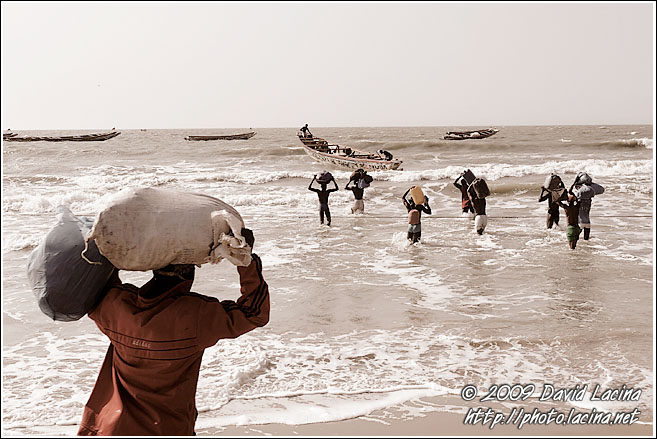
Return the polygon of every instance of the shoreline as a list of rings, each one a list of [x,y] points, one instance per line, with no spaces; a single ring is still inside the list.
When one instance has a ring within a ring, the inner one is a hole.
[[[463,422],[464,415],[444,412],[434,412],[422,417],[409,420],[397,420],[384,424],[379,421],[374,421],[361,418],[332,422],[298,425],[274,424],[242,426],[230,426],[218,429],[197,430],[197,435],[202,436],[348,436],[642,436],[653,437],[653,424],[638,424],[617,426],[595,425],[528,425],[520,429],[513,425],[498,425],[491,430],[487,425],[465,426]]]
[[[507,425],[499,424],[490,429],[490,422],[484,425],[480,422],[475,425],[465,425],[464,420],[469,409],[488,408],[500,413],[509,414],[514,407],[530,411],[536,408],[545,413],[555,406],[529,403],[525,406],[504,406],[498,403],[489,403],[485,406],[478,405],[477,401],[468,402],[453,396],[436,396],[422,398],[399,405],[375,410],[363,416],[337,421],[312,423],[296,425],[273,423],[268,424],[199,428],[197,423],[196,434],[200,436],[366,436],[648,436],[653,437],[653,420],[645,421],[640,419],[632,425],[602,425],[596,424],[574,425],[558,425],[553,422],[548,425],[527,424],[520,429],[514,424]],[[409,415],[408,408],[429,406],[435,409],[416,411],[414,415]],[[438,407],[449,407],[450,411],[434,410]],[[579,410],[585,414],[588,410]]]

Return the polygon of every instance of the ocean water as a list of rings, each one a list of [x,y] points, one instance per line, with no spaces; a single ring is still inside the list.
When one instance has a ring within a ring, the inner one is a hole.
[[[493,384],[552,384],[558,388],[599,384],[604,388],[629,387],[642,390],[640,402],[569,402],[562,406],[612,411],[640,409],[640,422],[653,422],[653,217],[654,159],[652,126],[502,127],[492,138],[460,142],[440,140],[451,127],[409,128],[311,128],[314,134],[343,145],[374,151],[382,147],[404,161],[402,171],[373,171],[374,182],[365,192],[365,214],[351,215],[352,193],[344,190],[331,194],[332,227],[319,226],[317,195],[307,190],[311,177],[324,168],[305,154],[293,128],[262,129],[249,141],[185,142],[184,135],[242,130],[124,130],[120,136],[102,143],[3,143],[2,222],[2,381],[2,434],[74,434],[109,342],[87,317],[72,323],[53,322],[40,312],[26,279],[26,257],[53,225],[56,206],[65,204],[76,214],[94,216],[112,194],[126,187],[153,186],[203,192],[235,205],[256,235],[255,250],[261,257],[272,297],[271,323],[235,340],[223,340],[205,352],[197,391],[198,434],[226,426],[277,422],[297,424],[353,418],[393,406],[410,419],[429,410],[463,412],[459,397],[462,386],[474,383],[482,394]],[[565,214],[560,228],[545,229],[546,204],[537,202],[541,185],[549,172],[557,172],[568,186],[582,169],[607,189],[591,203],[592,238],[570,251],[565,236]],[[472,219],[460,217],[460,193],[451,183],[465,167],[487,180],[492,193],[487,202],[488,225],[482,237],[474,233]],[[198,270],[193,291],[226,299],[239,297],[238,277],[234,266],[226,262]],[[400,198],[407,188],[418,183],[429,198],[434,215],[423,215],[422,243],[411,247],[406,240],[406,213]],[[122,280],[140,285],[150,278],[149,272],[122,272]],[[425,397],[453,395],[450,406],[428,403]],[[341,189],[346,185],[350,171],[332,170]]]

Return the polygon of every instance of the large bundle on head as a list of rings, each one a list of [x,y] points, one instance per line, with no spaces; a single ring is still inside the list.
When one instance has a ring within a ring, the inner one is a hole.
[[[368,187],[373,180],[373,176],[372,178],[364,169],[360,168],[350,174],[350,181],[353,181],[359,188],[363,189]]]
[[[28,257],[27,276],[42,312],[54,320],[61,321],[71,321],[78,320],[90,311],[102,298],[107,282],[115,268],[100,253],[92,240],[85,251],[85,237],[92,223],[89,219],[76,217],[64,206],[58,207],[57,223],[54,227]],[[92,264],[80,255],[84,251]]]
[[[548,190],[552,191],[554,190],[558,190],[564,188],[565,186],[562,180],[558,175],[554,173],[548,176],[547,176],[543,187]]]
[[[420,186],[413,186],[410,190],[410,194],[413,201],[416,205],[420,205],[424,203],[424,194]]]
[[[218,263],[224,258],[239,266],[249,265],[251,261],[250,249],[241,233],[244,223],[238,212],[232,207],[217,198],[202,194],[152,188],[128,189],[121,192],[98,215],[88,240],[94,239],[101,253],[116,267],[124,270],[143,271],[157,269],[170,264],[191,264]]]
[[[591,184],[592,182],[592,178],[585,172],[579,172],[576,177],[575,182],[575,184]]]
[[[331,173],[327,171],[322,171],[318,177],[317,178],[317,182],[321,184],[326,184],[330,183],[333,179],[333,177]]]
[[[468,169],[462,173],[461,176],[465,182],[466,186],[466,187],[473,183],[474,179],[476,178],[474,174],[471,170]]]

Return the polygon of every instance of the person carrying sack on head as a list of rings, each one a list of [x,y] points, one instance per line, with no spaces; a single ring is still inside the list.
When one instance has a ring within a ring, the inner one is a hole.
[[[221,339],[234,338],[267,324],[269,319],[270,305],[268,286],[263,277],[261,259],[252,252],[249,266],[237,266],[241,287],[241,295],[237,301],[223,300],[191,292],[195,271],[195,265],[170,265],[153,271],[153,278],[141,287],[122,283],[116,269],[106,286],[107,292],[102,300],[88,315],[109,339],[110,344],[95,385],[83,413],[78,435],[125,436],[172,436],[195,435],[194,426],[198,414],[195,403],[197,384],[204,350],[214,345]],[[255,240],[252,232],[244,227],[242,233],[250,249]]]
[[[340,190],[339,189],[336,182],[332,175],[328,171],[321,174],[319,180],[316,174],[307,189],[316,193],[317,193],[320,205],[319,209],[320,223],[324,225],[324,216],[326,216],[328,226],[331,226],[331,216],[328,204],[328,200],[330,193]],[[316,180],[320,183],[321,190],[311,187]],[[327,184],[332,181],[335,187],[332,189],[327,189]]]

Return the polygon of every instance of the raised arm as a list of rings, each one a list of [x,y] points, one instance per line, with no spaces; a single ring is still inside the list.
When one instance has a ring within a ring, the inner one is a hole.
[[[425,194],[423,208],[424,208],[424,212],[430,215],[432,214],[431,207],[430,209],[428,197]]]
[[[316,179],[316,175],[315,175],[312,180],[308,187],[308,190],[310,190],[314,192],[319,192],[319,190],[317,189],[312,188],[312,184],[314,183]]]
[[[406,208],[409,209],[411,208],[411,206],[406,197],[410,191],[410,188],[403,194],[402,199],[403,203]]]
[[[548,191],[543,187],[541,187],[541,193],[539,197],[538,202],[541,202],[547,200],[551,195],[549,191]]]
[[[200,312],[199,325],[199,338],[204,348],[214,345],[219,339],[228,338],[235,338],[256,328],[266,325],[269,320],[270,304],[268,286],[262,275],[262,262],[256,254],[252,254],[252,263],[246,267],[236,267],[240,278],[241,296],[237,301],[225,300],[220,302],[216,300],[210,300],[203,304]]]
[[[462,177],[460,175],[453,183],[456,188],[461,189],[462,185],[459,183]]]
[[[332,181],[334,185],[334,189],[328,189],[327,192],[334,192],[339,190],[339,188],[335,179],[332,179]]]

